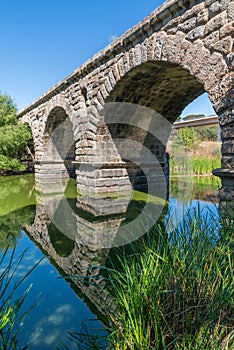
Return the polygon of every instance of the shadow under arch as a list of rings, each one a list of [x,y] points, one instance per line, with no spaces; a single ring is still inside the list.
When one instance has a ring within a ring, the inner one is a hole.
[[[196,77],[192,75],[189,71],[183,68],[179,64],[163,61],[149,61],[137,66],[131,70],[123,77],[119,80],[107,98],[105,102],[126,102],[141,105],[149,108],[164,116],[169,122],[173,123],[181,113],[184,108],[201,94],[205,92],[203,84],[198,81]]]
[[[75,160],[75,143],[72,123],[69,117],[63,107],[57,106],[52,109],[49,114],[46,123],[43,138],[43,152],[42,167],[41,171],[43,174],[47,171],[50,176],[54,174],[60,176],[65,177],[70,177],[75,178],[75,169],[71,162]],[[43,172],[43,166],[46,168]],[[45,166],[46,163],[50,166]]]

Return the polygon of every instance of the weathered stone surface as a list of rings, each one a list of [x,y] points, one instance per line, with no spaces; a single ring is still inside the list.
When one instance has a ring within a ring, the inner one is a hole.
[[[222,7],[223,6],[219,3],[221,2],[215,1],[217,2],[212,3],[209,8],[209,12],[211,17],[213,17],[221,11]]]
[[[226,154],[224,155],[230,154],[230,155],[234,154],[234,139],[231,140],[227,139],[229,140],[224,140],[222,146],[222,154]]]
[[[232,68],[233,70],[234,66],[234,53],[229,53],[231,54],[227,55],[226,61],[229,68],[231,69]]]
[[[212,48],[216,51],[221,52],[223,54],[228,54],[232,51],[233,43],[233,39],[230,37],[229,37],[222,39],[222,40],[211,45],[211,49]]]
[[[178,25],[178,30],[180,30],[186,33],[194,29],[196,25],[196,21],[197,21],[196,17],[192,18],[191,18],[185,22]]]
[[[125,102],[142,105],[163,115],[168,122],[173,123],[187,105],[203,92],[207,91],[216,111],[219,115],[223,138],[223,157],[230,157],[234,154],[232,132],[234,95],[233,91],[234,81],[233,68],[234,64],[233,47],[234,2],[229,0],[188,0],[184,1],[168,0],[165,3],[115,41],[78,68],[19,114],[19,118],[28,123],[32,129],[36,158],[35,171],[40,174],[40,162],[48,148],[48,140],[58,127],[66,120],[74,139],[65,157],[66,161],[74,160],[80,164],[102,163],[104,167],[100,171],[100,184],[106,182],[105,190],[117,188],[118,170],[123,161],[119,150],[115,146],[113,137],[102,116],[102,109],[106,102]],[[147,145],[154,154],[164,170],[166,177],[165,148],[155,142],[155,147]],[[95,191],[95,180],[93,171],[91,180],[86,172],[78,176],[76,171],[78,182],[85,191],[91,183],[92,190]],[[67,140],[62,137],[49,146],[57,148],[57,156],[61,160]],[[65,168],[57,167],[55,173],[59,177],[59,168],[64,176],[71,171],[72,165]],[[114,172],[106,176],[108,163]],[[223,161],[223,167],[230,168],[230,161]],[[142,140],[142,133],[138,130],[135,134]],[[136,175],[136,184],[141,176]],[[127,179],[126,170],[122,177]],[[68,131],[64,130],[64,136]]]
[[[218,30],[213,32],[212,33],[205,37],[203,41],[204,41],[204,45],[208,48],[212,48],[212,44],[213,45],[219,41],[219,32]]]
[[[225,25],[227,18],[226,18],[227,16],[225,12],[214,17],[206,24],[205,29],[205,35],[206,35],[218,29],[224,25]]]
[[[197,16],[197,23],[200,24],[206,24],[208,22],[209,18],[209,11],[208,9],[204,9],[200,11]]]
[[[222,140],[229,139],[233,138],[234,134],[234,122],[230,124],[223,127],[222,126],[222,130],[221,134]]]
[[[233,107],[220,114],[219,118],[219,122],[221,126],[224,126],[231,123],[234,123],[234,109]]]
[[[225,156],[225,154],[222,158],[222,162],[221,164],[224,169],[234,169],[234,156]]]
[[[228,23],[223,26],[220,30],[220,38],[226,37],[226,36],[230,35],[234,36],[234,21],[232,21]]]
[[[234,3],[232,0],[229,5],[227,11],[228,20],[234,20]]]
[[[204,34],[205,27],[204,26],[200,26],[198,27],[197,27],[191,31],[186,35],[185,39],[189,40],[193,40],[192,41],[199,38],[203,38]]]

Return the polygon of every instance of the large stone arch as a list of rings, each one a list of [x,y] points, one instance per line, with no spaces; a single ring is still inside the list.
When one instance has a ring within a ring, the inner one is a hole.
[[[234,167],[233,148],[233,104],[234,86],[233,63],[233,9],[229,1],[217,3],[212,7],[210,2],[205,1],[205,9],[202,2],[196,5],[183,16],[185,20],[180,25],[179,18],[169,21],[163,29],[149,36],[145,34],[141,40],[132,35],[137,43],[132,42],[121,54],[117,54],[105,72],[105,79],[101,74],[101,80],[97,80],[94,87],[93,81],[84,88],[89,92],[89,105],[100,106],[110,101],[135,103],[149,107],[160,113],[170,122],[174,122],[185,107],[203,92],[207,92],[211,102],[219,118],[222,134],[222,168],[213,172],[222,178],[223,187],[220,193],[222,198],[233,199],[233,171]],[[110,153],[113,146],[109,146]],[[100,133],[97,127],[96,134]],[[99,134],[99,139],[104,139]]]

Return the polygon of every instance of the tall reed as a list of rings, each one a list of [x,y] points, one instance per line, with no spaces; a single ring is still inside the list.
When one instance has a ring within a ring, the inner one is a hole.
[[[197,174],[195,175],[210,174],[214,169],[219,168],[220,168],[220,157],[216,156],[203,157],[201,156],[190,156],[190,158],[189,159],[185,158],[178,159],[176,160],[172,158],[170,160],[170,171],[172,175],[189,174]]]
[[[20,329],[20,325],[31,310],[36,304],[23,311],[23,307],[26,298],[32,286],[30,284],[19,297],[18,289],[28,277],[30,273],[34,270],[41,260],[36,263],[33,267],[20,278],[16,278],[17,271],[25,255],[26,249],[15,259],[15,248],[11,251],[5,250],[0,259],[0,330],[0,350],[11,350],[18,349],[18,344],[17,337]]]
[[[181,223],[167,234],[168,230],[162,223],[157,225],[143,238],[138,242],[132,243],[130,249],[120,249],[115,255],[119,268],[110,270],[111,284],[110,291],[114,298],[116,308],[114,314],[110,316],[109,326],[112,330],[110,338],[110,349],[136,349],[147,350],[151,349],[166,350],[178,349],[208,350],[234,349],[234,289],[233,246],[234,218],[222,219],[220,225],[217,217],[212,214],[210,219],[199,210],[187,214]]]

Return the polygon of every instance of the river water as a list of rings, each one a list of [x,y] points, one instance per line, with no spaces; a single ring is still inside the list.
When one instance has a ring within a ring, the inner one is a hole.
[[[24,258],[15,273],[15,280],[22,278],[36,262],[42,258],[41,262],[26,279],[15,294],[20,296],[30,284],[33,284],[22,310],[26,310],[33,304],[37,304],[21,322],[17,348],[21,349],[24,345],[28,345],[28,349],[40,350],[62,348],[61,341],[66,342],[67,331],[76,332],[81,330],[84,320],[90,332],[103,334],[106,310],[111,303],[109,296],[105,289],[105,281],[100,275],[100,266],[104,266],[110,249],[105,233],[115,236],[120,227],[135,222],[136,233],[140,223],[134,219],[141,213],[146,201],[151,201],[158,211],[156,217],[163,211],[164,203],[156,202],[140,192],[136,192],[132,195],[130,204],[122,198],[114,208],[112,199],[91,202],[77,197],[75,182],[71,180],[64,187],[64,193],[53,188],[45,194],[35,183],[33,175],[4,177],[0,178],[0,256],[8,246],[9,248],[7,255],[0,267],[0,273],[8,264],[13,247],[15,247],[15,258],[24,252]],[[203,208],[205,213],[217,211],[219,179],[209,177],[175,177],[170,179],[170,197],[165,209],[170,213],[173,225],[177,225],[190,207]],[[69,343],[69,349],[76,348],[74,344]],[[118,206],[118,215],[112,215]],[[95,210],[103,210],[99,214]]]

